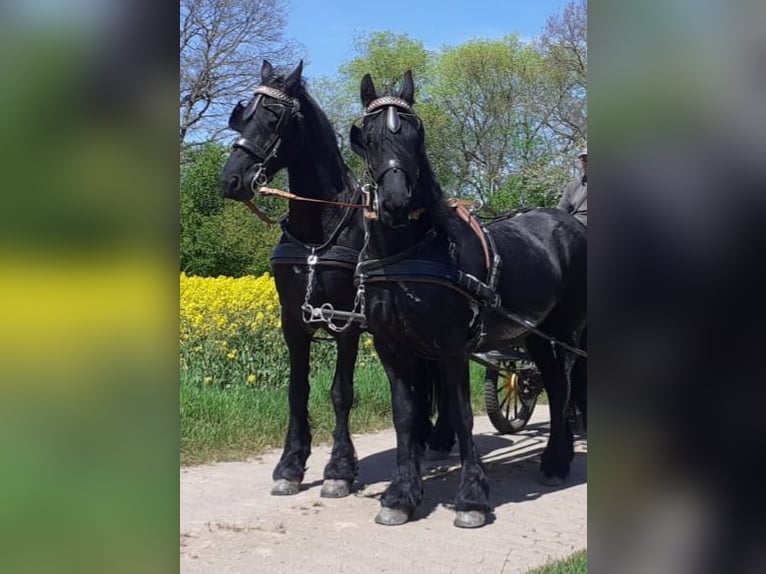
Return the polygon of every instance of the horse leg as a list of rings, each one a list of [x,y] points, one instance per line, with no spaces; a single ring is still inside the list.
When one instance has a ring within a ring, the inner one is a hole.
[[[290,366],[288,397],[289,409],[289,423],[283,453],[272,475],[274,482],[271,492],[274,495],[290,495],[297,494],[304,475],[306,461],[311,451],[311,436],[308,415],[309,381],[309,365],[311,336],[306,332],[303,323],[282,314],[283,334],[288,347]]]
[[[571,399],[574,405],[579,409],[582,416],[582,427],[587,430],[587,358],[578,356],[572,369],[571,380]],[[579,347],[584,350],[587,350],[587,328],[584,328],[580,337],[580,343]]]
[[[354,368],[357,356],[359,339],[359,331],[355,331],[339,336],[337,340],[337,356],[335,373],[331,393],[335,416],[335,426],[333,434],[334,442],[331,457],[324,471],[324,483],[320,492],[321,497],[338,498],[348,496],[357,473],[357,459],[354,447],[349,432],[349,415],[354,397],[353,380]]]
[[[420,371],[415,374],[412,380],[411,391],[413,395],[414,407],[417,417],[414,422],[413,433],[414,440],[421,453],[425,451],[433,428],[431,417],[433,413],[434,403],[434,395],[432,369],[428,361],[419,361],[417,365]]]
[[[566,414],[566,409],[569,397],[569,383],[568,374],[573,362],[572,354],[560,348],[555,353],[550,342],[535,335],[530,335],[527,339],[527,348],[532,358],[540,370],[546,392],[548,397],[551,427],[549,440],[541,458],[542,481],[548,485],[561,485],[569,473],[571,461],[574,455],[573,437]],[[564,338],[560,339],[568,343]]]
[[[421,370],[414,357],[408,357],[406,353],[395,353],[376,345],[381,361],[388,376],[392,398],[392,410],[397,442],[396,453],[396,470],[392,481],[383,494],[381,501],[381,509],[375,519],[376,523],[386,525],[398,525],[406,523],[422,499],[423,489],[420,468],[419,454],[422,449],[418,442],[417,420],[425,413],[418,412],[418,402],[414,399],[413,384],[422,384],[422,381],[413,380]]]
[[[455,430],[453,426],[448,400],[449,392],[444,383],[435,373],[431,374],[436,378],[434,385],[438,414],[435,425],[429,437],[426,458],[430,460],[440,460],[448,458],[451,451],[455,443]]]
[[[487,476],[472,436],[473,420],[470,395],[469,364],[467,356],[441,361],[440,383],[449,394],[448,401],[452,422],[457,433],[462,465],[460,483],[456,499],[456,516],[454,522],[455,526],[466,528],[474,528],[482,526],[486,523],[486,516],[490,509],[488,502],[489,486]]]

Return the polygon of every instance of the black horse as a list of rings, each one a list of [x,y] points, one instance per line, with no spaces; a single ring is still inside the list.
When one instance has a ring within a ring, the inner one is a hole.
[[[356,292],[353,283],[353,273],[363,238],[360,209],[326,203],[290,201],[288,215],[282,222],[283,234],[272,255],[271,263],[281,306],[281,322],[290,360],[289,391],[289,423],[283,453],[273,473],[273,495],[289,495],[298,493],[311,447],[311,435],[308,410],[310,345],[317,329],[322,325],[337,342],[337,359],[331,394],[336,418],[332,455],[325,469],[321,496],[340,497],[348,495],[357,472],[357,457],[350,437],[348,421],[353,399],[353,376],[360,334],[358,325],[335,319],[331,328],[312,310],[328,302],[334,309],[349,311],[354,307]],[[277,75],[268,61],[263,61],[260,84],[251,101],[235,106],[228,125],[240,135],[222,172],[221,183],[225,197],[244,201],[252,199],[255,191],[282,169],[287,168],[291,192],[304,198],[347,204],[360,202],[360,190],[339,152],[337,138],[329,120],[306,90],[302,80],[302,62],[287,76]]]
[[[548,482],[562,482],[568,474],[573,454],[573,437],[564,413],[569,391],[569,375],[575,356],[571,351],[584,324],[586,297],[586,250],[584,226],[568,214],[555,209],[534,209],[495,220],[486,226],[490,238],[482,240],[475,220],[446,202],[426,155],[424,125],[413,110],[414,88],[411,72],[405,73],[400,94],[379,97],[368,73],[361,82],[361,100],[366,110],[360,125],[351,126],[352,149],[365,158],[370,183],[369,241],[357,270],[357,280],[366,287],[366,320],[391,385],[393,417],[397,436],[397,466],[392,482],[383,495],[377,523],[398,525],[407,521],[422,498],[419,449],[412,430],[419,415],[417,401],[418,374],[428,362],[437,369],[448,396],[448,404],[458,439],[462,463],[461,479],[456,499],[456,527],[482,527],[489,511],[487,478],[472,437],[472,415],[469,392],[469,353],[524,345],[540,370],[550,403],[551,435],[541,461],[541,471]],[[512,313],[523,316],[527,324],[509,318]],[[541,331],[565,345],[553,345]]]

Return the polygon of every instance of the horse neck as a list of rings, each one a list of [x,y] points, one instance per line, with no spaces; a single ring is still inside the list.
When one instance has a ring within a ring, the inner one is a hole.
[[[319,141],[309,136],[304,138],[304,145],[296,154],[296,160],[289,165],[287,170],[291,192],[302,197],[332,201],[350,202],[350,195],[347,190],[346,166],[341,157],[335,141]],[[307,243],[323,243],[328,240],[340,222],[345,208],[329,205],[325,205],[309,202],[291,201],[289,205],[288,218],[288,230],[297,238]]]
[[[370,221],[369,226],[369,244],[367,250],[368,257],[376,259],[390,257],[401,253],[413,247],[424,240],[434,227],[426,213],[419,220],[413,221],[403,228],[394,229],[386,226],[378,221]]]
[[[433,205],[416,220],[411,221],[404,229],[391,229],[378,222],[370,222],[370,241],[368,252],[372,258],[388,257],[401,253],[423,241],[431,231],[435,231],[439,235],[446,237],[452,237],[452,232],[446,210],[442,211],[443,205],[440,188],[433,178],[432,174],[428,177],[423,176],[424,172],[421,171],[421,179],[419,183],[424,193],[439,195]]]

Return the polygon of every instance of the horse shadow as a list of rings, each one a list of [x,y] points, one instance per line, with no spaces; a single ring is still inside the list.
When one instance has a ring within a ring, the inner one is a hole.
[[[514,435],[482,434],[474,436],[474,442],[481,455],[490,485],[490,506],[494,509],[507,504],[518,503],[534,500],[545,494],[582,484],[587,481],[587,454],[582,452],[575,452],[569,476],[561,486],[550,486],[540,483],[539,459],[547,443],[549,435],[549,424],[544,422],[528,425],[524,430]],[[410,521],[416,521],[427,517],[440,506],[454,510],[454,500],[458,492],[461,470],[459,454],[456,447],[447,459],[435,461],[422,460],[424,491],[423,499]],[[396,449],[392,448],[363,458],[359,461],[359,472],[354,491],[355,495],[379,499],[394,473],[396,461]],[[581,443],[585,436],[581,434],[575,434],[575,443]],[[489,515],[488,523],[493,522],[493,514]]]

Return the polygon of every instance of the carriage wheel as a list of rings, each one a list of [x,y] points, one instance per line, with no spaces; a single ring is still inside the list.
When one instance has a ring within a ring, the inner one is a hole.
[[[538,386],[531,384],[527,379],[515,372],[509,371],[503,371],[502,377],[499,370],[487,368],[485,380],[485,403],[488,416],[494,427],[502,434],[513,434],[524,428],[532,415],[540,390]]]

